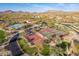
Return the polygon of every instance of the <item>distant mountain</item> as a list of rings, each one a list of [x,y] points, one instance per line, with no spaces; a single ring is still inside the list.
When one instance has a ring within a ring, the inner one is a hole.
[[[15,11],[11,10],[8,10],[4,11],[0,11],[0,13],[30,13],[32,12],[24,11]]]
[[[79,11],[68,11],[56,10],[50,10],[43,12],[39,12],[40,13],[79,13]],[[38,15],[38,12],[32,12],[26,11],[15,11],[11,10],[8,10],[4,11],[0,11],[0,13],[37,13]]]
[[[8,10],[4,11],[4,13],[12,13],[16,12],[11,10]]]
[[[34,17],[38,17],[38,16],[44,19],[45,17],[45,19],[49,19],[50,18],[51,19],[56,18],[57,19],[61,19],[68,22],[72,20],[73,22],[76,21],[76,22],[79,21],[79,12],[77,11],[69,12],[69,11],[55,10],[49,10],[45,12],[38,13],[34,12],[22,11],[18,11],[6,10],[7,11],[0,12],[0,19],[7,19],[12,20],[12,19],[16,20],[17,18],[18,22],[20,19],[21,21],[27,19],[31,19],[34,15]]]

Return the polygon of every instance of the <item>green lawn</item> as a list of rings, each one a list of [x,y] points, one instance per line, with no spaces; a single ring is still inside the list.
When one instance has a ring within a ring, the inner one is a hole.
[[[25,40],[24,39],[20,39],[19,41],[18,39],[18,42],[21,48],[22,48],[24,52],[30,55],[35,55],[37,50],[36,49],[35,47],[29,47],[29,46]]]
[[[5,32],[2,30],[0,30],[0,44],[2,44],[5,40]]]

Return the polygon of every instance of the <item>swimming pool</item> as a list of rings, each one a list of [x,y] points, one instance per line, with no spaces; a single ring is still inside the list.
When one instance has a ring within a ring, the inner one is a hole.
[[[16,24],[8,26],[11,28],[18,29],[22,27],[24,25],[22,24]]]

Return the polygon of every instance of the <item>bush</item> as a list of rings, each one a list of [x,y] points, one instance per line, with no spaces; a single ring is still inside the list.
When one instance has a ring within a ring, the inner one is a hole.
[[[61,49],[65,50],[67,50],[65,49],[70,47],[70,43],[65,41],[60,42],[62,43],[57,44],[57,46],[63,48]]]
[[[51,55],[50,54],[50,46],[45,44],[43,47],[42,54],[42,55],[47,56]]]

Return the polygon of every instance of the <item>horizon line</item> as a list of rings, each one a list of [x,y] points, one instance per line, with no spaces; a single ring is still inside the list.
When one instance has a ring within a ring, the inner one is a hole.
[[[12,11],[15,12],[24,12],[35,13],[42,13],[51,11],[54,12],[55,11],[60,12],[58,11],[63,12],[79,12],[78,10],[75,10],[71,11],[73,10],[67,11],[69,10],[65,11],[67,10],[53,10],[55,9],[50,10],[37,12],[38,11],[34,12],[36,11],[29,11],[25,10],[27,11],[21,10],[10,10],[6,9],[8,10],[0,10],[0,12]]]

